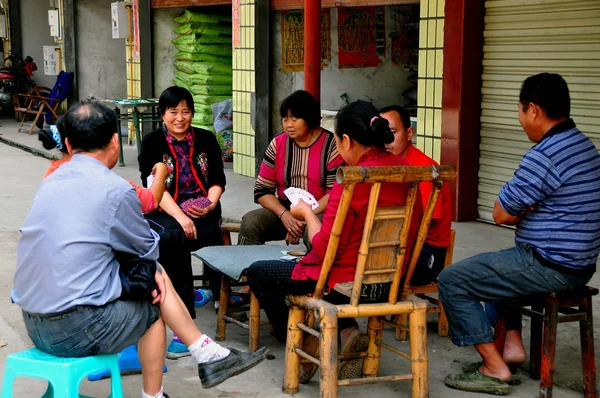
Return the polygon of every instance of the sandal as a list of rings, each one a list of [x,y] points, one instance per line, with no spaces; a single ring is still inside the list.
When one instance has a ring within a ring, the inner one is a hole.
[[[346,342],[342,346],[341,354],[355,353],[359,353],[367,350],[369,341],[369,337],[357,327],[350,335]],[[356,359],[342,360],[339,365],[338,378],[339,380],[360,378],[362,375],[362,365],[363,361],[361,357]]]
[[[309,371],[305,372],[302,367],[303,364],[301,364],[300,369],[300,376],[299,381],[302,385],[307,383],[313,378],[317,371],[319,367],[319,365],[313,363]],[[312,356],[318,360],[320,356],[319,351],[320,347],[318,341],[317,343],[317,347],[316,351]]]
[[[522,376],[517,367],[509,366],[512,374],[510,380],[506,383],[510,385],[515,386],[522,384]],[[478,371],[481,366],[483,366],[483,361],[479,361],[477,362],[469,362],[463,363],[462,367],[463,373],[469,373],[475,370]]]
[[[210,302],[210,301],[213,297],[212,291],[205,289],[195,289],[194,292],[194,306],[195,308],[199,308],[204,306]]]
[[[505,382],[497,378],[485,375],[477,369],[467,373],[451,375],[446,376],[445,381],[446,386],[463,391],[476,392],[480,392],[495,395],[505,395],[509,394],[509,385]]]
[[[250,294],[248,293],[231,293],[229,299],[229,305],[233,307],[239,307],[250,304]]]

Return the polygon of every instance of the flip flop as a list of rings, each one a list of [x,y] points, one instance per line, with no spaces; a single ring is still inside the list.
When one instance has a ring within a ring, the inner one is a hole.
[[[350,335],[346,342],[342,346],[341,354],[355,353],[359,353],[367,350],[369,339],[367,335],[359,329],[357,327]],[[338,379],[351,379],[360,378],[362,374],[362,365],[363,361],[361,357],[356,359],[342,360],[340,362],[338,374]]]
[[[235,307],[240,307],[249,304],[250,300],[250,294],[248,293],[231,293],[229,299],[230,302],[230,306]]]
[[[212,291],[205,289],[195,289],[194,292],[194,306],[195,308],[199,308],[204,306],[210,302],[210,301],[213,297]]]
[[[522,376],[517,367],[513,367],[509,366],[512,374],[510,380],[506,383],[510,385],[515,386],[522,384]],[[462,367],[463,373],[469,373],[475,370],[478,371],[481,366],[483,366],[483,361],[479,361],[477,362],[469,362],[463,363]]]

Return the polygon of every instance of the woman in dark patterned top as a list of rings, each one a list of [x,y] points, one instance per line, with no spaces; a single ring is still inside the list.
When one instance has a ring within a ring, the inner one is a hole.
[[[161,226],[159,230],[160,240],[160,263],[170,276],[174,286],[193,318],[195,318],[193,281],[190,253],[202,247],[222,244],[220,227],[221,215],[220,199],[225,187],[225,177],[220,148],[214,135],[209,131],[191,127],[194,110],[194,101],[189,91],[183,88],[173,86],[166,89],[160,96],[159,106],[163,122],[162,127],[146,135],[143,140],[140,154],[138,158],[142,181],[146,185],[154,163],[161,162],[166,164],[169,172],[165,183],[166,191],[160,204],[160,209],[147,215],[150,221]],[[185,201],[202,198],[210,200],[210,205],[204,208],[193,206],[189,208],[184,205],[185,211],[181,207]],[[211,278],[210,285],[213,294],[217,294],[220,286],[218,274],[209,269],[205,269]]]
[[[333,134],[320,127],[320,105],[309,92],[298,90],[281,102],[280,111],[284,132],[274,138],[265,153],[254,188],[254,200],[263,207],[250,212],[243,216],[238,244],[248,245],[261,244],[270,241],[285,239],[287,243],[298,243],[304,233],[305,227],[303,222],[297,219],[289,212],[290,204],[283,191],[290,187],[301,188],[311,193],[320,204],[315,213],[320,214],[324,211],[334,182],[337,169],[344,162],[339,154]]]

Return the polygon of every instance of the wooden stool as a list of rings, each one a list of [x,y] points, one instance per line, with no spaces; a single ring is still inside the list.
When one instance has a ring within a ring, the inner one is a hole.
[[[495,332],[495,343],[501,355],[503,351],[507,324],[507,317],[508,311],[517,311],[522,315],[531,317],[530,364],[531,377],[536,380],[541,379],[539,396],[545,398],[552,397],[555,352],[556,344],[557,324],[564,322],[579,322],[582,359],[584,398],[597,398],[595,361],[593,331],[592,296],[599,294],[598,289],[586,286],[575,290],[562,292],[554,292],[544,295],[503,302],[498,305],[498,315]]]

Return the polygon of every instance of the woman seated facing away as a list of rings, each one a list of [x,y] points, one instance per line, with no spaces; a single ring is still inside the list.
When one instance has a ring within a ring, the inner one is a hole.
[[[268,316],[278,342],[286,342],[288,308],[284,302],[286,294],[299,295],[313,293],[320,274],[337,210],[344,187],[335,182],[326,208],[322,223],[308,205],[302,201],[289,210],[294,219],[306,222],[312,248],[299,263],[284,261],[263,261],[252,264],[246,272],[250,287]],[[403,166],[407,164],[405,160],[386,151],[385,145],[395,140],[387,121],[379,117],[377,111],[370,102],[358,101],[341,108],[335,119],[335,138],[339,152],[349,166]],[[324,299],[335,304],[347,304],[350,299],[331,289],[338,283],[353,281],[366,215],[371,184],[357,184],[347,215],[334,262],[328,278],[329,293]],[[359,352],[367,350],[368,336],[359,330],[354,319],[339,319],[342,353]],[[378,206],[400,206],[406,203],[408,188],[407,183],[382,183]],[[363,301],[378,301],[387,299],[389,284],[364,285],[361,295]],[[343,362],[340,367],[340,378],[351,378],[360,377],[360,359]],[[319,341],[308,334],[305,338],[304,349],[310,354],[316,353]],[[316,364],[304,364],[300,382],[307,382],[317,370]],[[415,209],[415,220],[421,219],[421,207]],[[413,239],[419,226],[414,224],[410,235]]]
[[[267,241],[285,240],[295,245],[304,234],[305,228],[303,221],[290,213],[290,203],[283,191],[290,187],[301,188],[311,193],[319,203],[319,207],[315,209],[315,214],[321,214],[326,207],[337,169],[343,161],[340,156],[332,133],[320,127],[320,105],[309,92],[298,90],[281,102],[280,111],[284,132],[274,138],[265,153],[254,188],[254,200],[263,207],[249,212],[243,217],[238,240],[239,245],[252,245],[263,244]]]
[[[163,163],[169,168],[165,184],[166,192],[160,204],[160,209],[146,215],[147,219],[159,225],[160,245],[159,263],[166,269],[176,290],[193,318],[195,318],[193,281],[191,261],[191,252],[206,246],[219,245],[223,244],[220,227],[221,217],[220,199],[225,187],[225,177],[220,148],[214,135],[209,131],[191,127],[194,110],[194,101],[189,91],[184,88],[172,86],[166,89],[159,98],[159,108],[164,123],[161,128],[153,131],[144,137],[138,161],[142,180],[145,186],[154,166],[158,161]],[[220,279],[217,273],[205,267],[204,272],[211,278],[210,287],[216,297],[220,286]]]

